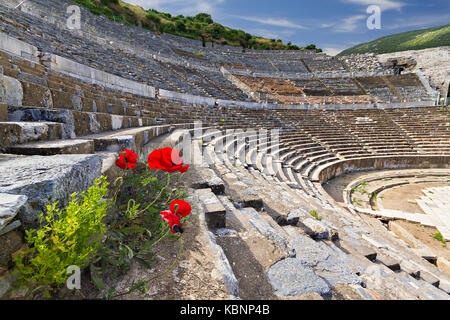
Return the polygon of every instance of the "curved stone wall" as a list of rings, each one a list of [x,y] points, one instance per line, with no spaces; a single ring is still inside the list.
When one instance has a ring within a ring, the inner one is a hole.
[[[437,156],[429,155],[419,156],[413,155],[411,156],[387,156],[351,159],[338,161],[324,166],[321,170],[316,172],[312,178],[312,181],[324,183],[325,182],[333,177],[343,174],[356,171],[376,170],[387,169],[416,168],[450,168],[450,156]]]

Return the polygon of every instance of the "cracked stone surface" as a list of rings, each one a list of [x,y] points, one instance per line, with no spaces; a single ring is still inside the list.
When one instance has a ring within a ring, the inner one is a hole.
[[[20,210],[28,200],[28,197],[23,195],[17,195],[2,193],[0,193],[0,232],[4,229],[11,220],[13,220]]]
[[[38,215],[42,212],[46,210],[46,205],[59,201],[61,206],[67,204],[71,194],[75,192],[81,192],[89,188],[93,183],[101,174],[102,161],[100,157],[96,155],[57,155],[48,157],[38,156],[24,157],[0,162],[0,192],[14,195],[22,195],[28,197],[28,201],[18,215],[25,227],[34,227],[38,222]]]
[[[268,273],[268,277],[272,284],[277,294],[284,296],[300,296],[309,293],[317,293],[323,296],[331,296],[331,289],[323,279],[316,275],[312,269],[306,263],[294,258],[288,258],[277,263],[271,267]]]

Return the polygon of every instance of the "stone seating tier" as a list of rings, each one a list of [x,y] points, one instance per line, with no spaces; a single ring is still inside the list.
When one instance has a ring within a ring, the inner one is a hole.
[[[82,7],[83,15],[86,19],[82,32],[69,32],[62,23],[66,7],[71,3],[64,1],[58,4],[54,2],[37,1],[22,6],[23,10],[12,10],[0,4],[0,10],[3,14],[0,20],[0,29],[12,37],[19,38],[37,47],[42,51],[59,55],[124,78],[148,84],[157,88],[182,93],[233,101],[253,102],[254,98],[243,92],[221,74],[220,67],[225,64],[241,65],[250,70],[259,72],[276,73],[288,71],[293,74],[324,73],[348,72],[347,67],[338,59],[310,51],[282,52],[250,51],[246,53],[225,50],[218,48],[198,48],[199,42],[169,35],[156,35],[149,31],[119,23],[115,23],[104,17],[95,16]],[[373,87],[365,88],[354,80],[345,78],[329,79],[317,82],[300,81],[305,85],[292,93],[288,92],[281,94],[287,96],[271,95],[275,91],[269,87],[262,91],[260,100],[270,103],[301,104],[334,104],[369,103],[374,101],[397,102],[431,100],[421,84],[414,77],[406,76],[391,85],[383,81]],[[336,96],[325,99],[302,99],[303,93],[307,95]],[[366,97],[368,93],[373,99]]]

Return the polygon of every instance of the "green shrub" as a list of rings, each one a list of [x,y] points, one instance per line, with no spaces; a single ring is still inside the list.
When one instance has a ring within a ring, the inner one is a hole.
[[[441,233],[438,233],[434,234],[433,238],[438,241],[442,243],[443,247],[446,247],[447,245],[447,244]]]
[[[109,203],[101,200],[108,195],[108,184],[104,176],[95,181],[94,185],[85,192],[71,195],[72,199],[68,206],[63,210],[57,209],[57,202],[47,206],[47,214],[40,214],[40,229],[26,231],[26,239],[29,247],[15,258],[17,268],[14,272],[19,275],[19,282],[30,287],[44,286],[50,289],[62,286],[67,280],[67,268],[73,265],[81,268],[85,267],[96,253],[100,246],[99,244],[105,231],[105,226],[102,220],[106,215]]]
[[[177,30],[177,31],[184,32],[187,30],[186,27],[185,23],[181,20],[177,20],[175,24],[175,26]]]
[[[320,221],[323,219],[321,218],[320,218],[316,210],[311,210],[310,213],[310,215],[316,219],[316,220]]]
[[[211,15],[204,13],[199,13],[194,17],[194,21],[210,24],[214,22],[213,21],[211,17]]]
[[[87,8],[95,15],[104,15],[117,22],[121,21],[128,24],[139,25],[145,29],[151,30],[159,34],[163,32],[197,40],[201,34],[208,34],[210,38],[218,40],[218,43],[236,46],[243,46],[243,42],[245,48],[262,49],[280,49],[299,50],[300,48],[290,43],[286,45],[280,40],[271,39],[266,42],[264,38],[255,37],[242,30],[237,30],[229,28],[215,22],[209,14],[204,13],[200,13],[193,17],[180,15],[172,17],[170,13],[159,12],[153,9],[145,10],[141,9],[141,13],[131,10],[125,2],[121,2],[117,0],[104,0],[94,2],[90,0],[72,0],[70,1]]]
[[[119,4],[119,0],[101,0],[101,3],[105,5],[114,4]]]

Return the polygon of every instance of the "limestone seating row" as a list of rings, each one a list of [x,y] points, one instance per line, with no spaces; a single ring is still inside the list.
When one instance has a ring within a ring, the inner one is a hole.
[[[226,166],[227,170],[221,172],[227,172],[228,170],[232,172],[233,172],[233,176],[237,177],[242,176],[243,173],[246,176],[239,179],[239,184],[237,183],[230,183],[229,188],[231,188],[235,185],[242,185],[246,183],[243,181],[247,181],[247,186],[249,181],[245,179],[245,177],[249,178],[247,179],[254,178],[256,182],[256,177],[250,174],[250,172],[248,176],[245,174],[246,170],[245,168],[240,166],[239,164],[235,165],[233,165],[227,161],[227,157],[222,157],[222,153],[215,155],[222,158],[222,162],[218,161],[215,163],[217,163],[219,168],[221,167],[220,163],[222,163]],[[380,260],[382,260],[392,267],[393,267],[393,264],[389,264],[386,259],[385,260],[380,253]],[[258,190],[258,194],[260,195],[264,195],[266,193],[261,191],[263,190]],[[263,179],[257,181],[265,181],[265,185],[266,184],[271,180],[261,180]],[[253,171],[249,166],[249,171]],[[229,175],[231,174],[225,174],[225,176]],[[263,186],[260,184],[258,184],[258,186]],[[222,169],[218,169],[219,172]],[[211,151],[214,149],[210,149]]]
[[[112,55],[118,59],[112,59],[106,55],[106,51],[98,48],[95,43],[90,42],[86,45],[79,39],[69,47],[66,47],[64,43],[61,39],[71,39],[71,36],[58,36],[53,40],[59,44],[58,49],[53,48],[49,43],[36,38],[34,33],[32,32],[26,35],[22,34],[28,42],[35,44],[39,43],[38,47],[63,56],[80,58],[79,62],[89,64],[95,68],[99,68],[110,71],[115,74],[128,78],[133,75],[136,80],[148,83],[159,88],[183,92],[196,93],[203,95],[208,95],[207,90],[211,85],[211,81],[206,87],[196,84],[186,82],[187,72],[181,73],[170,68],[166,63],[152,62],[152,58],[143,58],[121,50],[114,50]],[[39,19],[31,19],[30,23],[22,28],[32,28],[38,30],[46,30]],[[235,99],[217,87],[215,93],[219,93],[219,98],[231,99]],[[223,79],[223,83],[228,87],[236,89],[232,84]],[[54,32],[44,32],[48,37],[52,37]],[[117,65],[114,61],[124,61],[125,63],[121,65]],[[146,71],[153,76],[149,78],[142,70]],[[19,36],[10,30],[8,30],[12,36]],[[237,90],[236,96],[243,97]],[[20,18],[17,18],[15,23],[20,23]],[[75,55],[72,51],[78,51]],[[217,71],[217,77],[221,74]],[[87,50],[90,46],[91,52]],[[90,53],[95,51],[96,55]],[[103,60],[98,58],[103,56]],[[59,49],[63,50],[61,53]],[[118,69],[111,69],[114,67]],[[63,30],[62,34],[65,34]]]
[[[134,97],[128,94],[121,97],[119,92],[109,96],[121,102],[121,106],[108,104],[105,109],[105,104],[99,100],[86,100],[85,96],[90,96],[91,92],[88,86],[78,83],[66,78],[51,74],[47,75],[53,79],[48,81],[43,69],[36,73],[36,70],[39,65],[35,64],[32,69],[30,66],[30,72],[34,72],[37,79],[45,83],[51,88],[49,93],[46,88],[37,84],[23,81],[21,83],[25,89],[25,103],[32,105],[36,104],[39,106],[46,105],[46,100],[51,100],[52,104],[58,108],[66,109],[70,109],[74,108],[74,97],[79,98],[75,108],[79,109],[81,108],[92,114],[94,110],[118,114],[151,115],[153,119],[153,122],[157,120],[155,112],[149,112],[149,106],[155,110],[156,108],[151,105],[160,104],[160,101],[152,101],[138,97]],[[163,105],[165,113],[161,115],[161,109],[159,109],[157,115],[164,118],[167,122],[172,122],[176,119],[183,118],[190,118],[191,108],[194,114],[200,113],[204,115],[204,107],[195,113],[195,107],[189,107],[185,113],[186,108],[183,108]],[[61,96],[62,92],[54,91],[52,83],[57,83],[60,87],[63,83],[64,89],[78,95],[70,95],[68,92]],[[131,101],[135,100],[144,102],[141,107],[135,108],[128,106],[124,103],[125,98]],[[98,88],[95,93],[102,99],[109,94]],[[72,108],[66,104],[66,100],[72,100]],[[23,68],[26,63],[21,63],[19,68]],[[219,117],[215,116],[215,122],[220,121]],[[47,94],[51,95],[53,91],[53,97],[49,98]],[[232,114],[227,117],[233,119]],[[203,119],[211,120],[213,117]],[[22,73],[17,73],[16,76],[20,75]],[[161,105],[166,103],[161,101]],[[89,132],[84,132],[81,134],[86,134]],[[10,72],[9,75],[15,75]]]
[[[129,54],[130,53],[118,52],[121,50],[114,50],[114,54],[117,54],[117,59],[111,59],[105,57],[104,61],[112,63],[106,64],[102,61],[96,60],[95,57],[90,57],[87,61],[97,61],[96,67],[100,67],[104,69],[112,68],[112,66],[121,68],[119,72],[112,72],[127,77],[131,76],[135,76],[137,80],[144,82],[151,83],[152,79],[148,79],[139,70],[142,65],[147,65],[143,62],[152,60],[147,55],[140,57]],[[266,53],[260,54],[248,54],[250,55],[243,54],[250,65],[254,65],[257,69],[260,66],[262,70],[269,69],[273,67],[272,63],[268,63],[269,58],[263,56]],[[317,55],[317,58],[311,59],[311,62],[318,65],[323,64],[322,68],[327,69],[334,67],[338,70],[345,70],[345,67],[341,64],[339,60],[321,55]],[[42,30],[46,30],[42,24],[42,21],[39,25],[39,19],[35,19],[35,18],[26,14],[19,12],[7,12],[16,18],[15,24],[20,24],[21,19],[28,21],[29,25],[22,27],[26,30],[31,25],[38,30],[41,28]],[[67,39],[76,38],[77,42],[81,42],[74,45],[72,47],[76,48],[80,47],[80,51],[77,52],[77,56],[82,56],[83,54],[88,56],[90,52],[85,52],[81,50],[81,48],[88,47],[92,47],[90,42],[89,45],[83,44],[80,38],[75,37],[72,35],[66,37],[62,36],[57,37],[55,40],[61,47],[65,47],[61,43],[63,38],[69,38]],[[176,80],[176,84],[172,87],[183,92],[195,92],[198,84],[189,85],[185,88],[182,87],[186,84],[176,79],[171,80]],[[160,78],[169,77],[173,77],[168,70],[165,63],[160,69],[161,76],[159,76]],[[132,32],[137,32],[138,38],[145,34],[152,34],[149,32],[143,31],[139,32],[137,28],[133,28]],[[122,60],[126,60],[127,63],[124,63],[125,69],[121,66],[117,66],[113,61],[119,61]],[[104,53],[99,47],[97,53],[96,50],[92,49],[98,56],[102,56]],[[49,47],[49,51],[52,51],[52,46],[48,44],[38,46],[44,48]],[[119,38],[125,34],[129,37],[129,31],[123,33],[119,32],[118,33]],[[162,39],[162,37],[156,37],[154,34],[151,38],[158,41]],[[66,56],[74,56],[73,52],[66,48],[66,50],[71,54],[66,54]],[[186,79],[186,76],[189,76],[189,73],[183,72],[182,78]],[[200,86],[200,91],[208,91],[208,86],[203,88]],[[149,41],[145,38],[141,39],[143,43],[148,43]],[[238,90],[233,90],[241,97],[243,97]],[[152,63],[152,68],[156,68],[157,62],[156,64]],[[158,70],[153,70],[153,74],[158,74]],[[33,37],[31,42],[39,40]],[[212,54],[207,56],[210,58],[214,57],[214,54]],[[138,58],[142,60],[142,64],[140,60],[136,66],[136,64]],[[229,83],[228,83],[229,88],[235,87]],[[88,18],[89,22],[96,20],[94,19]],[[90,13],[86,13],[87,17],[91,17]],[[101,19],[101,21],[107,23],[106,19]],[[136,50],[135,54],[139,54],[139,50]],[[420,84],[416,80],[413,84]],[[298,55],[302,55],[305,53],[299,52]],[[167,47],[167,45],[162,45],[159,47]],[[124,70],[129,67],[132,70]],[[150,42],[148,46],[153,47]],[[121,30],[122,26],[118,27],[118,29]],[[182,41],[184,39],[179,39],[179,41]],[[34,36],[31,33],[30,37]],[[121,40],[125,40],[126,35],[125,37]],[[404,80],[405,83],[409,81]],[[134,44],[137,43],[133,40]],[[86,61],[86,60],[85,57],[83,61]],[[45,31],[40,33],[46,33]],[[63,31],[62,34],[66,34]],[[284,55],[281,52],[280,55]],[[122,59],[118,58],[122,56]],[[303,65],[303,61],[302,63],[299,65]],[[146,68],[150,68],[148,65]],[[157,87],[160,87],[158,83]],[[343,87],[347,87],[345,84]],[[174,44],[173,40],[171,43]],[[223,56],[227,56],[226,54]],[[162,81],[164,82],[164,78]],[[170,82],[172,81],[165,81]]]
[[[157,123],[155,118],[128,116],[119,116],[106,113],[77,111],[73,110],[40,108],[34,107],[9,107],[9,120],[14,121],[31,121],[35,122],[44,121],[50,121],[64,123],[65,138],[71,138],[99,132],[119,129],[153,125]]]
[[[242,159],[242,155],[246,152],[244,162],[245,167],[249,168],[253,168],[259,171],[263,174],[264,179],[268,179],[274,176],[282,176],[284,168],[277,164],[282,163],[282,160],[273,161],[274,157],[266,153],[268,150],[277,149],[278,145],[269,145],[269,141],[263,140],[258,140],[258,136],[249,136],[247,141],[237,146],[235,154],[228,154],[233,158]],[[299,182],[297,177],[293,177],[292,172],[286,173],[291,178],[286,178],[284,182],[291,184],[300,183],[306,191],[312,187],[304,185],[308,182]],[[228,146],[234,145],[239,140],[235,138],[229,142]],[[315,196],[314,192],[308,192],[309,195]],[[228,152],[227,146],[225,146],[225,152]],[[227,139],[226,135],[223,139]]]
[[[414,145],[410,143],[415,143],[413,138],[408,138],[408,133],[402,132],[399,127],[395,127],[394,123],[384,120],[380,123],[376,122],[361,125],[351,124],[347,124],[350,122],[355,123],[355,119],[361,118],[359,115],[367,117],[367,113],[353,111],[355,112],[343,112],[342,119],[338,118],[338,124],[341,124],[341,128],[352,128],[347,131],[355,135],[360,143],[364,142],[363,145],[369,151],[381,154],[389,152],[404,152],[415,153],[421,150],[418,145]],[[327,145],[326,138],[333,142],[340,139],[325,136],[323,140],[323,144]],[[302,124],[311,121],[317,121],[312,117],[308,116],[305,121],[301,121]],[[378,115],[368,112],[371,117],[371,113],[378,118],[383,115],[383,111]],[[289,117],[284,118],[293,123],[294,123],[290,115]],[[315,131],[320,133],[320,127],[319,125]],[[436,148],[442,145],[440,142],[436,144]],[[285,112],[292,115],[292,112]],[[334,118],[330,117],[331,121]],[[332,130],[329,134],[332,135]]]
[[[97,88],[83,84],[78,81],[74,81],[69,78],[60,76],[41,70],[42,66],[35,63],[33,67],[25,65],[30,62],[15,61],[11,63],[6,60],[1,60],[0,62],[3,67],[3,72],[5,76],[10,76],[19,80],[24,92],[23,102],[25,105],[46,106],[48,107],[52,105],[57,108],[72,109],[72,108],[87,111],[96,111],[112,113],[120,115],[140,115],[140,108],[132,106],[144,100],[127,94],[116,93],[115,95],[109,93],[103,88]]]
[[[18,144],[23,144],[35,141],[63,139],[63,124],[55,122],[0,122],[0,135],[1,147],[9,147]]]
[[[83,136],[76,139],[62,139],[51,141],[35,142],[24,144],[19,144],[2,149],[4,152],[12,154],[31,155],[45,155],[70,154],[89,154],[102,151],[115,152],[125,149],[141,148],[148,143],[151,139],[167,133],[175,129],[184,129],[192,126],[189,124],[181,124],[177,125],[169,125],[145,127],[118,130],[110,132],[105,132],[98,134]]]
[[[280,248],[287,256],[292,255],[290,248],[287,241],[291,236],[296,237],[293,234],[289,235],[276,224],[274,224],[272,218],[263,211],[259,212],[255,211],[252,207],[247,209],[241,209],[241,212],[246,214],[246,216],[252,218],[246,222],[242,219],[245,217],[239,217],[239,221],[242,221],[242,226],[249,227],[246,231],[244,239],[248,237],[252,230],[256,229],[261,234],[269,240],[273,241],[273,244]],[[231,169],[235,168],[227,162],[224,157],[223,162],[224,166],[220,165],[218,161],[214,162],[217,164],[217,168],[226,175],[225,182],[231,185],[242,187],[245,183],[252,183],[249,177],[254,177],[251,176],[244,175],[237,169]],[[233,210],[233,205],[228,201],[226,206],[228,210]],[[266,278],[262,275],[259,275],[258,278]],[[284,293],[277,292],[281,297]],[[298,291],[299,292],[303,291],[299,286]],[[255,182],[259,180],[254,176]],[[267,272],[267,267],[262,269]],[[310,245],[314,245],[312,241]],[[292,296],[296,294],[288,294]],[[273,264],[274,260],[270,263]]]
[[[265,157],[264,154],[265,149],[270,149],[266,147],[259,151],[262,151],[262,153],[258,153],[256,157],[248,157],[247,160],[248,164],[251,165],[256,161],[256,163],[252,166],[254,167],[262,171],[262,172],[274,175],[274,173],[280,177],[281,175],[285,176],[281,179],[291,182],[297,181],[301,185],[306,189],[305,185],[310,183],[309,182],[301,181],[291,172],[291,168],[286,168],[287,166],[281,170],[279,163],[273,163],[275,170],[272,168],[264,168],[264,159],[266,160],[270,157]],[[307,165],[310,165],[305,168],[305,173],[309,176],[313,176],[316,171],[321,168],[321,166],[338,159],[332,157],[330,158],[326,157],[322,161],[320,156],[315,160]],[[363,153],[352,152],[349,156],[349,158],[360,158],[369,154]],[[295,153],[295,151],[291,151],[291,155]],[[309,190],[312,187],[307,186]],[[307,161],[302,164],[306,165]],[[290,178],[286,178],[287,175]],[[255,150],[255,148],[252,149]]]
[[[394,264],[389,264],[386,262],[386,263],[390,268],[392,266],[393,268]],[[382,259],[381,254],[379,259],[384,261],[386,261],[385,259]]]
[[[256,167],[258,167],[257,165]]]
[[[385,125],[376,123],[370,126],[367,125],[361,126],[357,124],[350,124],[350,119],[345,120],[339,119],[342,124],[342,128],[346,129],[357,138],[358,141],[369,150],[376,152],[382,152],[386,147],[395,152],[396,148],[398,152],[413,151],[415,147],[402,132],[399,132],[398,128],[390,127],[389,122]]]
[[[230,100],[237,100],[238,94],[237,89],[235,95],[230,94],[230,90],[234,91],[236,89],[232,83],[227,80],[220,74],[215,75],[211,73],[207,75],[203,74],[198,71],[194,69],[183,66],[175,65],[168,64],[165,65],[175,74],[179,76],[187,81],[193,86],[197,88],[197,90],[188,92],[188,93],[193,94],[198,94],[221,99]],[[208,77],[213,77],[214,81],[213,81]],[[242,94],[238,95],[242,98]]]

